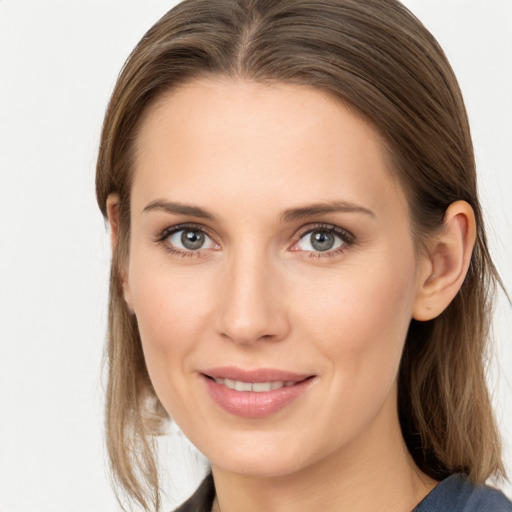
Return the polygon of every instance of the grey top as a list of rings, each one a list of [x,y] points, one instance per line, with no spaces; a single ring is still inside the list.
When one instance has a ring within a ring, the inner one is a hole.
[[[457,474],[453,474],[438,484],[418,505],[413,512],[512,512],[512,503],[505,497],[503,493],[495,489],[485,485],[479,485],[475,486],[465,475]]]
[[[412,512],[512,512],[512,503],[506,498],[502,492],[485,485],[475,486],[465,475],[453,474],[441,482],[416,506]],[[175,510],[175,512],[210,512],[215,495],[215,491],[213,479],[210,472],[206,477],[192,497]]]

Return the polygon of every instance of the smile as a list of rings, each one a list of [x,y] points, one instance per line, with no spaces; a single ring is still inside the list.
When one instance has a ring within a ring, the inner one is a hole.
[[[243,392],[253,392],[260,393],[292,386],[297,383],[294,381],[288,381],[250,382],[246,382],[230,379],[214,378],[215,382],[232,390]]]
[[[225,412],[244,418],[263,418],[278,412],[290,406],[308,392],[314,382],[318,380],[315,375],[301,374],[286,371],[271,369],[244,370],[235,367],[223,367],[200,372],[201,380],[205,385],[210,399]]]

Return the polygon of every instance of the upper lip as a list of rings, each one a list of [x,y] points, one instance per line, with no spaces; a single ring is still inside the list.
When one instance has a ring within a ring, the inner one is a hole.
[[[293,381],[298,382],[314,375],[310,374],[303,374],[280,369],[270,368],[243,369],[238,367],[230,366],[218,367],[204,370],[199,372],[215,379],[228,379],[245,382],[259,383],[266,382],[288,382]]]

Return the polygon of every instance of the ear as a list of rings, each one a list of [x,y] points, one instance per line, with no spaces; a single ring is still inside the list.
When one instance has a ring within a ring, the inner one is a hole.
[[[456,296],[462,285],[469,267],[476,238],[476,226],[473,208],[466,201],[457,201],[449,206],[445,214],[442,232],[427,245],[428,253],[423,263],[424,271],[419,284],[419,288],[413,308],[413,318],[420,321],[430,320],[441,314]]]
[[[108,195],[106,203],[106,208],[109,226],[110,226],[110,235],[112,254],[115,254],[116,252],[119,240],[120,212],[120,199],[118,193],[112,193]]]
[[[118,247],[120,235],[120,199],[118,194],[112,193],[107,197],[106,206],[107,215],[110,228],[110,234],[111,246],[113,258],[116,258],[116,254],[118,253]],[[132,299],[128,283],[128,281],[125,262],[120,262],[123,268],[121,269],[122,283],[124,299],[130,311],[133,313]]]

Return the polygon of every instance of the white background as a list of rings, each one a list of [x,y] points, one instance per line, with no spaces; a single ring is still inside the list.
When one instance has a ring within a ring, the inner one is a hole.
[[[94,1],[0,0],[0,512],[90,512],[118,510],[108,483],[102,435],[103,385],[101,381],[101,360],[105,329],[109,246],[105,228],[94,198],[94,168],[102,117],[117,74],[128,53],[146,30],[176,2],[155,0],[98,0]],[[458,75],[470,115],[480,175],[480,186],[495,261],[508,289],[512,294],[512,0],[409,0],[404,3],[426,24],[443,45]],[[510,307],[501,295],[495,323],[496,359],[489,377],[505,441],[508,470],[512,474],[512,316]],[[182,469],[173,479],[176,499],[183,499],[197,483],[195,464],[175,463]],[[511,497],[512,486],[500,484]]]

